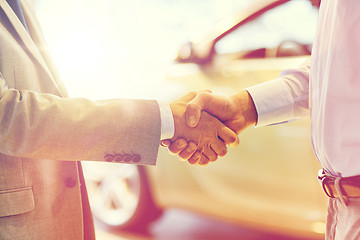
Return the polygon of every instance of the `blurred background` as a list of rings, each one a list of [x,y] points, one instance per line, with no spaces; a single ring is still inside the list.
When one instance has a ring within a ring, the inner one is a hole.
[[[229,95],[249,86],[268,81],[278,76],[283,69],[296,67],[310,55],[316,26],[319,1],[301,0],[142,0],[36,0],[36,12],[41,24],[51,53],[71,97],[85,97],[93,99],[118,98],[141,98],[171,101],[191,90],[211,89],[216,93]],[[309,138],[309,120],[303,119],[295,122],[263,128],[246,130],[241,136],[241,146],[229,150],[227,156],[206,167],[192,167],[172,156],[164,149],[160,149],[156,167],[150,167],[121,164],[83,163],[91,204],[95,218],[98,240],[124,239],[183,239],[187,240],[218,239],[276,239],[281,240],[322,239],[325,230],[326,200],[316,180],[316,175],[319,165],[313,155]]]
[[[51,52],[71,96],[82,96],[94,98],[110,98],[114,97],[133,98],[167,98],[159,95],[159,93],[166,94],[161,88],[166,88],[158,83],[164,82],[165,75],[169,65],[176,56],[178,47],[187,40],[205,32],[223,17],[235,11],[242,6],[246,5],[251,0],[180,0],[154,0],[150,1],[142,0],[131,1],[117,0],[36,0],[36,9]],[[168,96],[172,96],[172,89],[166,89],[170,91]],[[184,94],[180,90],[178,94]]]
[[[165,78],[181,44],[191,39],[198,39],[223,18],[233,14],[249,5],[253,0],[154,0],[150,1],[142,0],[131,1],[119,0],[36,0],[36,11],[46,37],[48,45],[57,66],[71,96],[81,96],[93,98],[110,98],[114,97],[133,98],[167,98],[173,96],[173,91],[183,94],[183,89],[169,89],[162,85]],[[260,21],[253,23],[254,27],[246,29],[248,35],[252,35],[263,28],[268,31],[258,32],[258,36],[244,39],[240,43],[235,37],[235,42],[227,42],[221,46],[222,51],[232,51],[240,46],[244,49],[256,47],[264,43],[275,46],[279,41],[278,36],[272,33],[276,31],[281,31],[284,39],[295,34],[297,38],[311,40],[313,36],[316,19],[314,14],[308,16],[307,12],[297,11],[281,11]],[[293,29],[294,25],[301,18],[301,28]],[[279,27],[276,23],[283,22],[285,18],[287,22]],[[288,17],[295,14],[299,15],[296,17]],[[300,9],[305,7],[300,3]],[[296,4],[291,8],[296,9]]]

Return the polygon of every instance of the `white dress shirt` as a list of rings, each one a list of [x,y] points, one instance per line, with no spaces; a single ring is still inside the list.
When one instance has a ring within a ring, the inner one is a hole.
[[[169,139],[173,137],[174,135],[175,130],[174,125],[174,121],[171,109],[168,103],[164,102],[158,101],[159,109],[160,109],[161,129],[161,140]]]
[[[345,177],[355,175],[360,175],[360,52],[360,0],[322,0],[319,12],[318,28],[314,43],[311,60],[303,64],[299,69],[284,71],[280,77],[270,82],[247,89],[254,101],[258,114],[258,126],[267,125],[301,117],[310,113],[312,143],[315,154],[325,169],[332,174]]]

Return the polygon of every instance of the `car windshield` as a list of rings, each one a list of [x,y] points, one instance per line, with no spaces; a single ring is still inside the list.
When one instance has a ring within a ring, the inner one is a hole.
[[[294,41],[303,45],[311,45],[316,29],[318,8],[312,6],[311,2],[307,0],[298,0],[296,1],[290,1],[266,12],[251,21],[246,23],[217,43],[215,47],[217,53],[232,53],[240,51],[246,51],[263,48],[266,49],[276,47],[286,41]]]

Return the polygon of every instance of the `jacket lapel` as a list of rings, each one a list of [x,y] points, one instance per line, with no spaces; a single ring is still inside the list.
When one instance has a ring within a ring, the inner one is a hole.
[[[29,6],[26,1],[20,3],[23,8],[23,12],[30,32],[32,36],[32,38],[29,34],[16,15],[8,4],[5,0],[0,0],[0,6],[6,14],[17,33],[24,44],[24,46],[28,51],[45,71],[53,82],[59,92],[61,96],[67,96],[66,91],[61,81],[56,81],[52,72],[49,67],[53,67],[47,64],[48,60],[44,50],[39,50],[38,46],[44,46],[43,41],[39,32],[39,27],[35,17]],[[45,54],[44,56],[41,54]]]

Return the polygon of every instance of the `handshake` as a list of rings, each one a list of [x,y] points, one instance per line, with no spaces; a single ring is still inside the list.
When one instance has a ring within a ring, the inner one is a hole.
[[[252,98],[245,89],[235,95],[228,97],[213,94],[209,91],[195,92],[191,92],[170,104],[174,119],[175,133],[173,138],[161,141],[161,145],[168,148],[170,152],[176,154],[182,159],[186,160],[193,165],[204,165],[217,160],[218,156],[224,156],[227,152],[227,145],[235,146],[239,144],[238,134],[250,125],[255,125],[257,120],[257,113]]]

